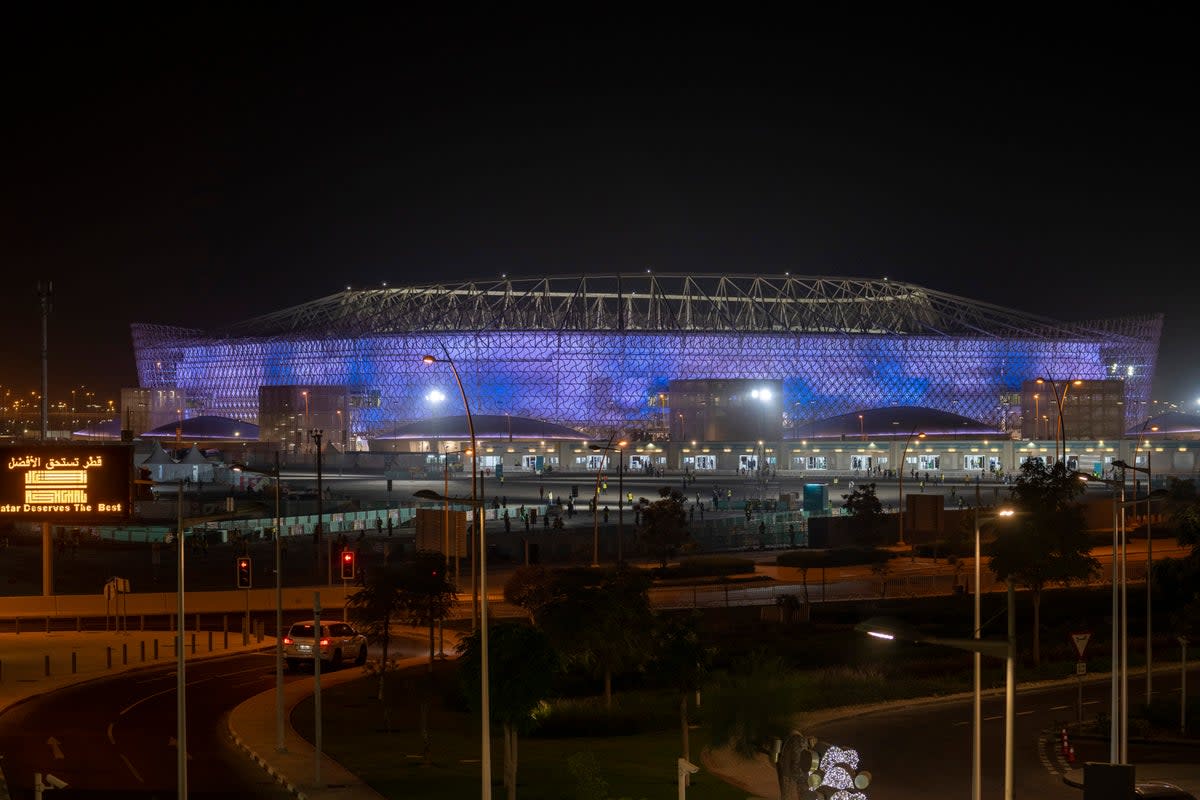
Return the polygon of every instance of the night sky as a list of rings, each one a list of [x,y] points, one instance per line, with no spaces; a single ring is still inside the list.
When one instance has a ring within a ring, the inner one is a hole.
[[[464,17],[362,16],[262,4],[250,12],[199,8],[187,16],[79,16],[67,7],[6,25],[2,241],[6,261],[0,384],[26,390],[39,387],[40,326],[35,283],[52,279],[51,399],[83,383],[109,397],[136,381],[128,324],[136,321],[211,327],[324,296],[351,285],[623,271],[774,273],[892,278],[1065,320],[1164,312],[1166,321],[1154,398],[1196,402],[1200,376],[1192,351],[1199,338],[1200,182],[1194,49],[1182,19],[1123,19],[1088,29],[1078,20],[863,18],[833,22],[800,17],[652,16],[634,8],[569,6],[569,14],[520,18],[498,10]]]

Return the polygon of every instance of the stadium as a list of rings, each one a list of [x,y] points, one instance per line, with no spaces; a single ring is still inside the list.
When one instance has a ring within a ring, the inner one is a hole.
[[[896,408],[932,410],[971,422],[972,430],[1016,439],[1023,423],[1022,393],[1032,379],[1079,380],[1120,386],[1120,431],[1135,429],[1146,416],[1162,321],[1160,315],[1081,322],[1058,321],[889,279],[747,275],[669,275],[648,273],[502,280],[347,290],[210,332],[138,322],[131,327],[140,387],[186,397],[186,416],[216,415],[260,424],[263,439],[270,437],[264,403],[276,391],[335,395],[348,442],[372,441],[419,422],[463,413],[451,365],[456,368],[473,414],[541,421],[604,440],[615,431],[638,441],[797,439],[816,433],[824,420],[861,418],[865,410]]]

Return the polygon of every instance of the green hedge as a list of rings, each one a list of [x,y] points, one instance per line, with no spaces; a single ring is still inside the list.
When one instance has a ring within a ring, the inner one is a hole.
[[[625,736],[670,729],[678,724],[678,696],[661,692],[637,692],[614,695],[612,710],[606,709],[602,697],[564,698],[543,702],[534,715],[538,723],[531,735],[538,738],[559,738]]]
[[[755,561],[733,556],[713,555],[689,558],[664,569],[659,568],[654,571],[655,577],[664,579],[749,574],[755,572]]]
[[[892,558],[895,554],[887,549],[859,547],[846,547],[823,550],[797,550],[781,553],[776,559],[776,566],[838,567],[879,563]]]

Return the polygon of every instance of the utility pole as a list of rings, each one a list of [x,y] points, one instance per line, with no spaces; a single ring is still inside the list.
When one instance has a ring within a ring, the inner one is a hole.
[[[322,585],[321,569],[323,510],[322,463],[322,445],[323,429],[312,429],[310,434],[316,445],[317,504],[317,513],[318,519],[314,531],[315,585]]]
[[[48,319],[52,306],[52,281],[39,282],[37,288],[41,306],[41,420],[41,439],[44,443],[48,437]]]

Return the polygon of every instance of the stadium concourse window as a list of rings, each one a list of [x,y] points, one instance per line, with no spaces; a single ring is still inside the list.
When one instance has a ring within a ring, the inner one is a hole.
[[[922,455],[918,457],[918,468],[922,470],[940,470],[940,455]]]
[[[873,457],[869,456],[855,455],[851,455],[851,468],[854,470],[869,470],[874,466]]]
[[[807,459],[807,469],[814,470],[823,470],[827,469],[827,458],[824,456],[809,456]]]
[[[697,471],[710,471],[716,469],[716,457],[711,455],[699,455],[697,456],[685,456],[682,463],[684,467]]]
[[[983,470],[985,457],[980,455],[965,455],[963,458],[963,469],[970,471],[974,471]]]

